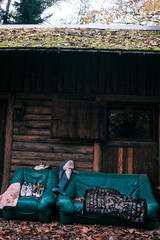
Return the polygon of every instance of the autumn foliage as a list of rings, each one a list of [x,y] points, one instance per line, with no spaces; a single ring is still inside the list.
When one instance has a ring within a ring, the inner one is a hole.
[[[107,24],[116,23],[127,24],[148,25],[160,25],[160,0],[134,0],[136,1],[130,0],[115,0],[115,2],[114,2],[106,8],[102,7],[99,11],[95,10],[88,13],[85,17],[81,18],[80,24],[81,23],[85,24],[89,23],[93,23],[98,22],[102,24]]]

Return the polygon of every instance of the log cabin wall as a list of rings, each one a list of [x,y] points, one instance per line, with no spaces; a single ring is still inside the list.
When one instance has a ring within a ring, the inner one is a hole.
[[[149,54],[136,53],[71,51],[43,50],[11,50],[9,51],[1,51],[0,58],[0,95],[2,99],[8,99],[10,111],[12,111],[14,102],[23,102],[25,106],[25,111],[22,120],[18,121],[13,117],[12,122],[10,114],[10,128],[12,128],[9,136],[10,142],[9,149],[6,156],[8,162],[5,165],[5,173],[9,169],[10,178],[18,167],[23,166],[30,166],[32,167],[41,162],[47,163],[54,168],[58,168],[65,159],[69,158],[73,159],[77,170],[93,171],[98,171],[102,169],[102,148],[101,143],[90,141],[68,141],[51,138],[52,99],[66,99],[101,102],[106,103],[110,102],[159,103],[160,89],[160,70],[159,65],[160,55],[155,53]],[[5,177],[5,182],[7,182],[7,177]],[[132,168],[128,171],[132,172]]]
[[[46,164],[48,163],[52,168],[57,168],[62,164],[64,160],[69,159],[74,159],[76,170],[86,170],[90,171],[93,170],[93,145],[80,143],[75,143],[69,142],[65,143],[57,139],[50,139],[51,118],[52,100],[50,99],[41,99],[41,97],[32,98],[24,97],[17,97],[16,100],[21,101],[25,104],[25,111],[23,119],[19,121],[14,120],[13,129],[13,142],[12,149],[11,170],[11,174],[19,167],[29,166],[33,167],[38,164],[42,162]]]

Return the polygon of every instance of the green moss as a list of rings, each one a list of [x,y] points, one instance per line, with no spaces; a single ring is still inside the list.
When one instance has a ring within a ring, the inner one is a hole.
[[[160,51],[160,31],[129,30],[91,29],[82,29],[60,28],[29,28],[19,28],[15,29],[0,29],[0,48],[59,48],[96,49],[107,49],[135,50]]]

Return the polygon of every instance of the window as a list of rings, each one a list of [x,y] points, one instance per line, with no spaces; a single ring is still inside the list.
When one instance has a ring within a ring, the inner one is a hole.
[[[141,107],[129,106],[125,105],[127,106],[115,107],[109,107],[108,112],[108,139],[113,140],[128,140],[145,141],[149,141],[153,140],[153,108],[149,107]]]

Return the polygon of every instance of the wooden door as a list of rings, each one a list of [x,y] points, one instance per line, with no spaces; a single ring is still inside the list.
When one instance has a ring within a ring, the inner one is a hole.
[[[118,173],[141,174],[147,174],[154,189],[158,183],[158,145],[157,147],[158,138],[157,133],[158,131],[157,118],[158,120],[157,107],[153,105],[131,104],[127,104],[116,104],[108,106],[107,113],[107,139],[106,146],[103,152],[103,171],[109,173]]]
[[[2,182],[3,169],[4,153],[5,139],[5,135],[6,119],[6,109],[7,103],[2,101],[0,101],[0,190],[1,192]]]
[[[150,180],[152,186],[154,189],[157,185],[158,178],[157,161],[157,144],[152,142],[151,143],[143,142],[136,143],[116,142],[108,142],[106,147],[103,153],[103,171],[109,173],[118,173],[139,174],[147,174]]]

